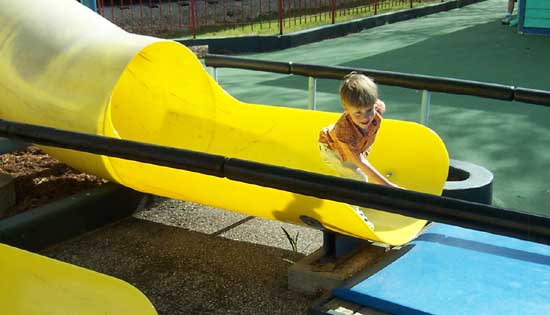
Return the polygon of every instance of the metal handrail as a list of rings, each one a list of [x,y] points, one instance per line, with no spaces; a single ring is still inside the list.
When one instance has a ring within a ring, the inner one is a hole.
[[[379,84],[419,90],[423,90],[420,123],[427,124],[430,105],[431,92],[440,92],[452,94],[467,95],[509,101],[514,101],[550,107],[550,91],[531,89],[506,85],[436,76],[420,75],[407,73],[360,68],[314,65],[289,62],[279,62],[213,54],[206,54],[205,59],[205,65],[215,68],[233,68],[304,76],[311,78],[308,84],[309,90],[309,109],[316,108],[315,91],[310,88],[315,86],[315,80],[319,78],[340,80],[347,74],[353,71],[367,75]]]
[[[112,138],[8,121],[0,119],[0,136],[15,138],[23,141],[115,157],[227,178],[233,180],[351,204],[381,210],[426,220],[435,221],[546,244],[550,244],[550,217],[543,216],[445,197],[441,197],[424,193],[393,188],[358,181],[239,159],[181,149]]]

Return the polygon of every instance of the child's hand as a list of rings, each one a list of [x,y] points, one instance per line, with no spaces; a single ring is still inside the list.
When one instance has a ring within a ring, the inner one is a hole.
[[[375,110],[381,115],[383,115],[386,109],[385,103],[382,100],[378,99],[377,100],[374,106]]]

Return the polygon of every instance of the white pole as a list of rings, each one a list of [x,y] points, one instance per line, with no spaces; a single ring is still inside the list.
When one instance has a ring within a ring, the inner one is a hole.
[[[213,67],[212,74],[215,81],[218,82],[218,72],[216,67]]]
[[[316,85],[317,79],[313,77],[309,77],[308,84],[308,109],[316,111],[315,110],[317,109],[316,102]]]
[[[423,125],[428,125],[429,115],[431,100],[431,92],[427,90],[423,90],[422,92],[421,103],[420,123]]]

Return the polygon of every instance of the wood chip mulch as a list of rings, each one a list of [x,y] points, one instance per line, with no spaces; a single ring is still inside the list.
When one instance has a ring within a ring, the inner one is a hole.
[[[16,205],[10,209],[0,217],[5,217],[14,215],[22,212],[51,202],[73,194],[105,184],[107,181],[98,177],[78,171],[64,164],[56,159],[45,153],[36,146],[31,146],[26,149],[6,154],[0,155],[0,170],[12,176],[14,179],[16,199]]]

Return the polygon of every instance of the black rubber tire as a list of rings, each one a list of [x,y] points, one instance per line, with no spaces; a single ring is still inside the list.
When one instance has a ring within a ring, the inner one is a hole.
[[[448,179],[445,184],[442,196],[455,198],[489,205],[492,204],[492,196],[493,174],[485,168],[475,164],[463,161],[455,160],[450,159],[450,163]]]

